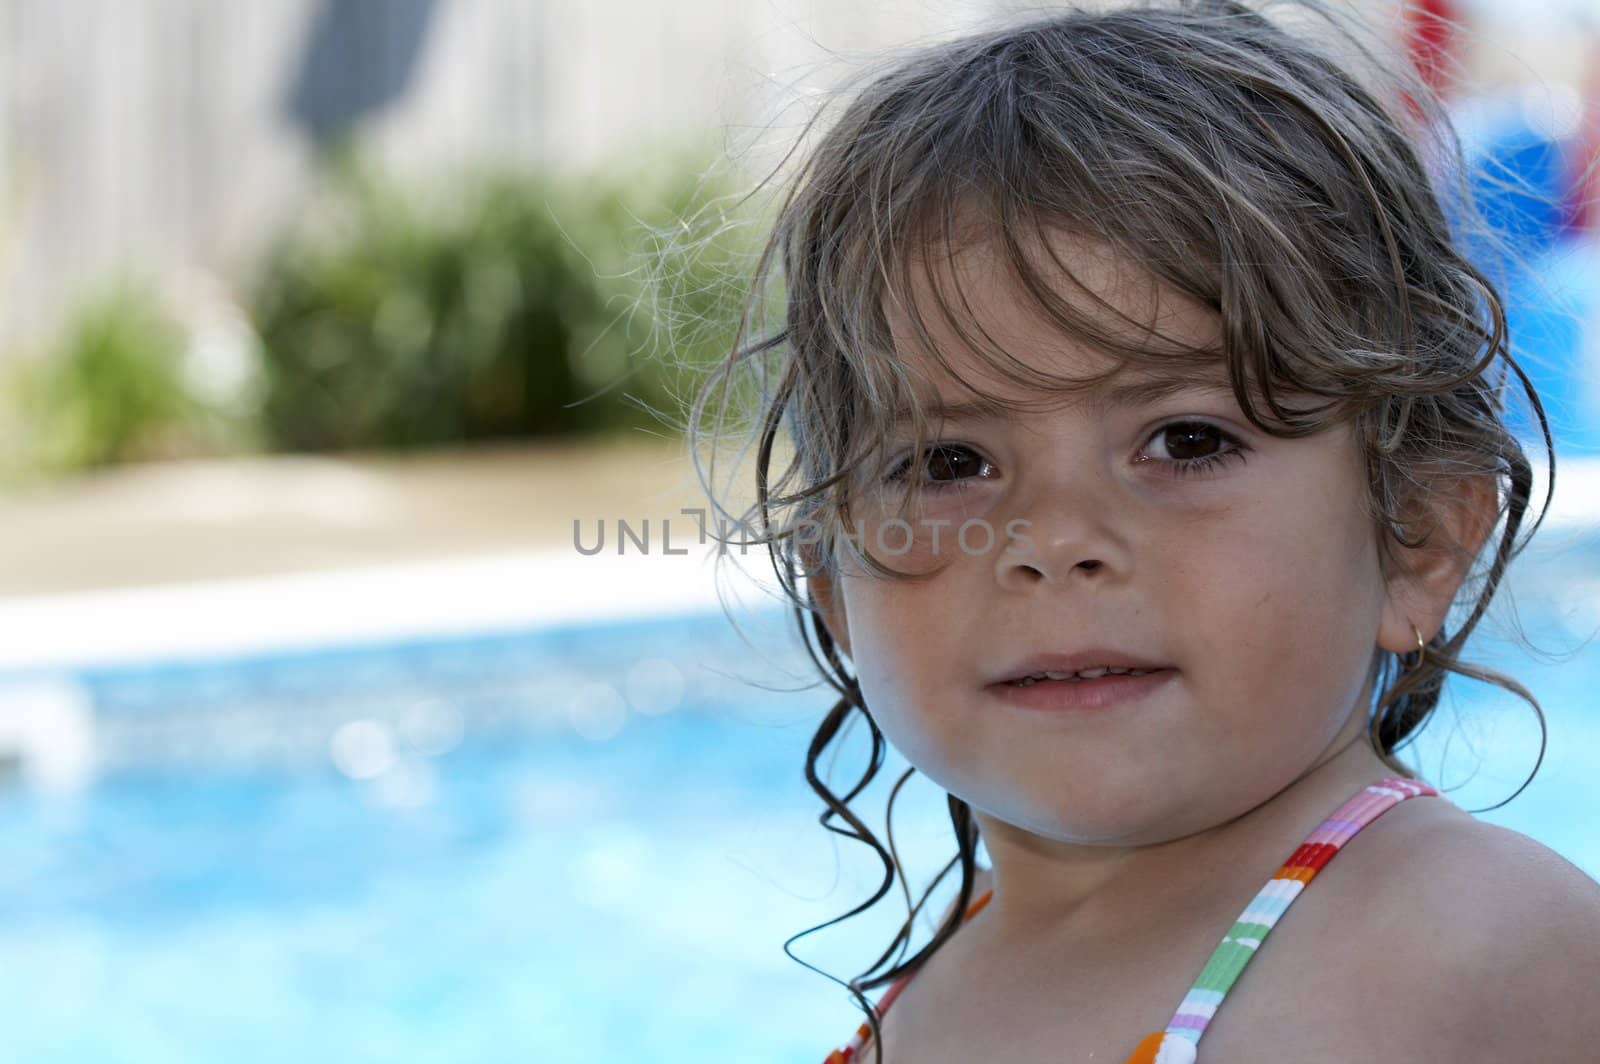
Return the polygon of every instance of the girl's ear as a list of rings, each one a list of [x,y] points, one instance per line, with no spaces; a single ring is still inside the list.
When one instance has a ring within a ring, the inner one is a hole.
[[[1429,530],[1425,541],[1415,548],[1392,543],[1398,570],[1390,575],[1378,635],[1379,646],[1400,655],[1418,650],[1413,623],[1427,641],[1440,630],[1473,560],[1498,521],[1498,481],[1490,474],[1461,479],[1457,493],[1442,498],[1437,510],[1429,514],[1435,526],[1407,527],[1407,536],[1415,536],[1419,530]]]
[[[830,636],[846,656],[853,658],[850,649],[848,619],[833,574],[824,567],[820,566],[814,549],[808,546],[800,548],[800,557],[807,574],[805,578],[808,596],[819,613]]]

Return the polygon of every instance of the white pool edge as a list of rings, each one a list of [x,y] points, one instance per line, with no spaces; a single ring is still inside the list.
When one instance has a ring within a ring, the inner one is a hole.
[[[714,547],[695,547],[685,555],[640,554],[582,556],[575,549],[534,551],[227,580],[33,596],[0,602],[0,678],[111,665],[311,650],[333,646],[433,638],[552,625],[656,617],[723,609],[745,610],[776,602],[770,568],[758,582],[765,560],[753,552],[716,559]]]

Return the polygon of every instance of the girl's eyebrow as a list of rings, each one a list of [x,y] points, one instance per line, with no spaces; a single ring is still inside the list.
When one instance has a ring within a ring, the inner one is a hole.
[[[1051,409],[1073,409],[1081,406],[1092,415],[1101,416],[1113,409],[1141,402],[1156,402],[1189,391],[1231,395],[1233,390],[1231,384],[1208,373],[1203,375],[1178,376],[1168,375],[1141,375],[1097,386],[1078,396],[1065,395]],[[994,420],[1004,418],[1011,408],[1010,404],[989,396],[978,396],[973,398],[950,400],[938,398],[924,404],[924,409],[930,418],[948,421]],[[891,424],[901,424],[909,420],[909,411],[899,410]]]

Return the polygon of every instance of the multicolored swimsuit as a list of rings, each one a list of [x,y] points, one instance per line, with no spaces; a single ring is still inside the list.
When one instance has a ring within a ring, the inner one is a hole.
[[[1422,796],[1439,796],[1439,791],[1417,779],[1393,777],[1369,784],[1341,805],[1298,847],[1245,908],[1211,956],[1163,1031],[1150,1032],[1138,1044],[1126,1064],[1194,1064],[1201,1036],[1249,960],[1289,906],[1324,865],[1361,829],[1404,799]],[[823,1064],[848,1064],[870,1037],[870,1026],[864,1021],[846,1044],[828,1055]],[[875,1007],[879,1022],[916,971],[912,971],[893,983]],[[973,901],[965,913],[969,920],[992,898],[992,889]]]

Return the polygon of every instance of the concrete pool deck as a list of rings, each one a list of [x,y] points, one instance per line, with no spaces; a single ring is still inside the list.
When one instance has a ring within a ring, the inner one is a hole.
[[[14,672],[279,649],[699,609],[744,600],[739,571],[759,573],[765,555],[715,557],[715,545],[697,542],[703,518],[682,512],[707,506],[682,442],[639,434],[596,441],[541,443],[400,455],[285,456],[141,466],[109,470],[0,500],[6,547],[0,559],[0,671]],[[575,519],[589,548],[603,527],[606,549],[586,555],[573,547]],[[648,550],[630,540],[620,553],[620,521],[638,537],[649,523]]]
[[[345,569],[349,567],[523,551],[571,549],[575,517],[591,530],[598,519],[658,522],[685,507],[705,506],[683,443],[638,434],[595,441],[557,442],[400,454],[279,456],[128,466],[76,477],[27,493],[0,497],[0,519],[6,547],[0,554],[0,598]]]

